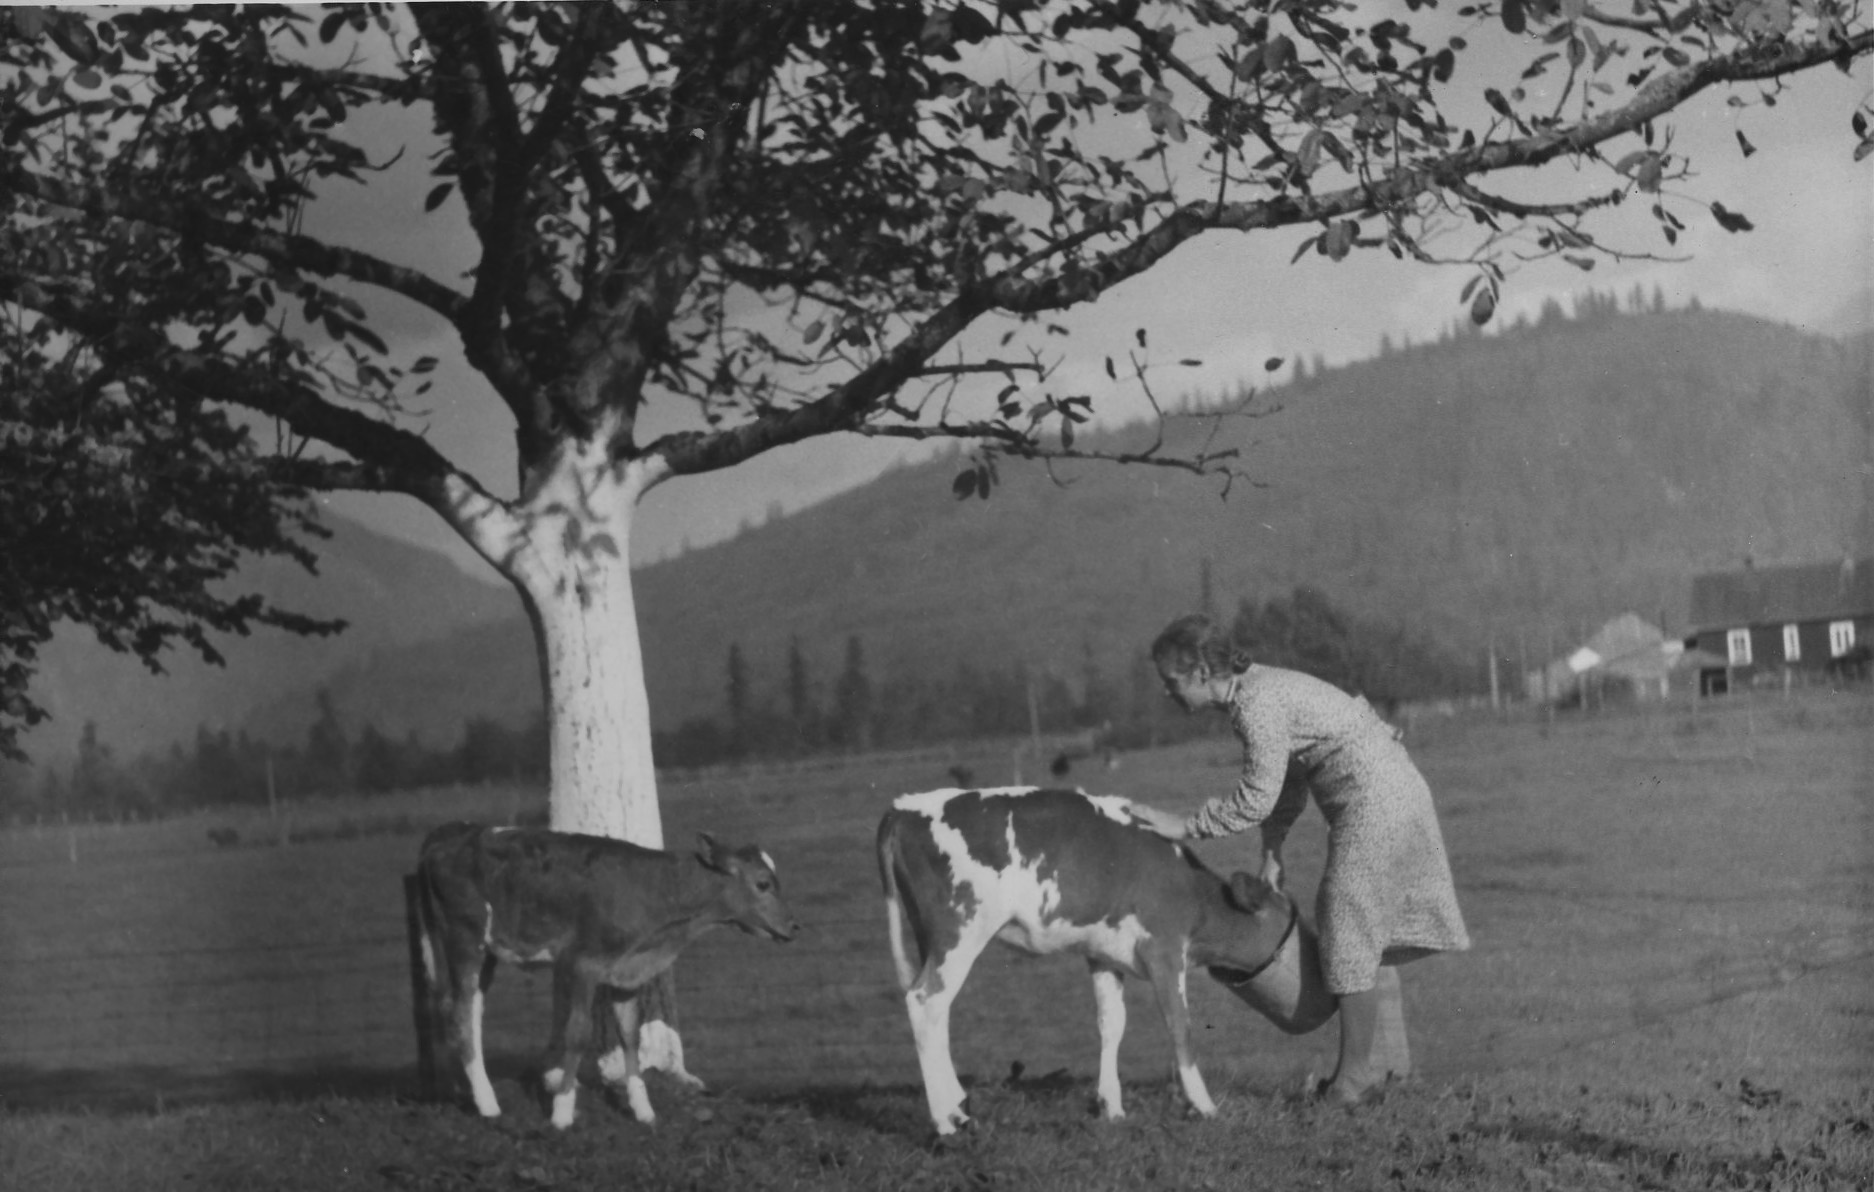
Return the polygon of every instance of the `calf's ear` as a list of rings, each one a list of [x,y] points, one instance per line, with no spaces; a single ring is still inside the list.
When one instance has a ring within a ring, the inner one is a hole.
[[[726,871],[726,854],[714,838],[705,832],[698,832],[698,846],[696,857],[705,867],[718,871]]]
[[[1248,913],[1253,913],[1261,909],[1271,893],[1271,888],[1266,882],[1243,871],[1235,871],[1228,880],[1229,901],[1238,909]]]

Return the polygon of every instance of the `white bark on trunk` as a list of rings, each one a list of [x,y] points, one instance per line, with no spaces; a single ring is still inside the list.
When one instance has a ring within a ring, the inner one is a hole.
[[[608,462],[599,436],[590,444],[568,444],[543,480],[514,505],[505,508],[469,488],[453,494],[445,515],[468,540],[518,586],[534,629],[546,704],[549,747],[549,823],[554,830],[609,836],[652,848],[665,847],[652,752],[651,722],[630,566],[630,533],[639,497],[661,476],[661,461]],[[674,986],[667,976],[646,992],[639,1061],[690,1082],[675,1021]],[[599,1065],[608,1078],[624,1069],[616,1048]]]

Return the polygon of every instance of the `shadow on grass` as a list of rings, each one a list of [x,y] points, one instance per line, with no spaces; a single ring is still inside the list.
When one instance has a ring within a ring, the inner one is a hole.
[[[260,1101],[292,1102],[334,1097],[373,1100],[468,1102],[444,1072],[444,1090],[436,1097],[424,1097],[414,1064],[376,1065],[359,1063],[354,1057],[338,1056],[267,1067],[235,1068],[131,1065],[109,1068],[66,1068],[0,1064],[0,1111],[85,1111],[119,1113],[158,1112],[180,1106]],[[537,1081],[540,1065],[537,1054],[493,1053],[486,1060],[491,1080],[525,1087]]]
[[[208,1070],[141,1065],[107,1069],[0,1066],[0,1106],[9,1111],[61,1111],[150,1112],[184,1105],[259,1100],[290,1101],[310,1100],[329,1096],[414,1099],[419,1089],[413,1069],[314,1063],[283,1069]]]
[[[1725,1152],[1731,1148],[1688,1142],[1681,1146],[1669,1146],[1629,1139],[1547,1118],[1512,1113],[1504,1123],[1479,1126],[1477,1133],[1485,1137],[1494,1136],[1529,1147],[1570,1152],[1580,1158],[1640,1174],[1642,1187],[1649,1176],[1657,1181],[1692,1182],[1707,1187],[1866,1187],[1867,1171],[1853,1169],[1814,1148],[1785,1150],[1779,1143],[1767,1153]],[[1771,1090],[1753,1090],[1748,1080],[1742,1083],[1741,1096],[1748,1105],[1753,1091],[1782,1095]],[[1866,1120],[1844,1116],[1841,1124],[1866,1130]],[[1837,1123],[1829,1122],[1830,1133]]]

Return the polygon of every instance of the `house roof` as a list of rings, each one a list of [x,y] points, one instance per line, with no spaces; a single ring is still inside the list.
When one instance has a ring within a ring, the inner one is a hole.
[[[1874,557],[1832,562],[1753,568],[1695,576],[1691,592],[1691,621],[1697,630],[1814,620],[1833,617],[1874,614]]]
[[[1524,679],[1526,687],[1532,691],[1540,689],[1559,696],[1575,689],[1578,675],[1596,669],[1635,677],[1669,670],[1681,646],[1678,641],[1667,642],[1661,630],[1630,612],[1615,617],[1604,624],[1583,644],[1565,655],[1529,672]]]

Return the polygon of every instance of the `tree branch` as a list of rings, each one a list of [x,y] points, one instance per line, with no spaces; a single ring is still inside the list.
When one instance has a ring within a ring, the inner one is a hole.
[[[1088,300],[1155,265],[1182,244],[1208,229],[1251,231],[1372,214],[1394,209],[1425,193],[1459,183],[1471,176],[1515,168],[1533,168],[1568,154],[1583,152],[1666,114],[1697,93],[1719,84],[1777,77],[1839,59],[1858,57],[1874,51],[1874,31],[1865,31],[1835,45],[1815,40],[1743,47],[1731,53],[1671,70],[1648,82],[1626,103],[1564,131],[1545,132],[1465,149],[1406,168],[1383,179],[1316,195],[1282,196],[1242,203],[1194,202],[1174,210],[1141,236],[1075,272],[1024,281],[1012,268],[988,282],[992,305],[1017,314],[1060,309]]]
[[[1503,198],[1483,191],[1467,180],[1450,180],[1444,187],[1469,202],[1492,211],[1524,218],[1540,218],[1582,214],[1595,208],[1619,202],[1625,194],[1625,188],[1616,189],[1600,195],[1560,204],[1527,204]]]
[[[196,208],[163,201],[146,195],[114,193],[97,187],[81,186],[26,171],[10,171],[0,182],[1,187],[57,206],[169,231],[187,240],[262,258],[268,262],[325,277],[343,277],[370,285],[415,301],[454,322],[466,308],[465,296],[416,270],[355,250],[334,246],[310,237],[212,218]]]
[[[37,312],[90,343],[104,365],[122,375],[138,375],[165,389],[279,418],[296,433],[340,449],[382,473],[382,487],[422,497],[455,467],[421,436],[325,400],[296,379],[262,375],[206,353],[179,349],[157,328],[79,302],[15,273],[0,272],[0,298]]]

